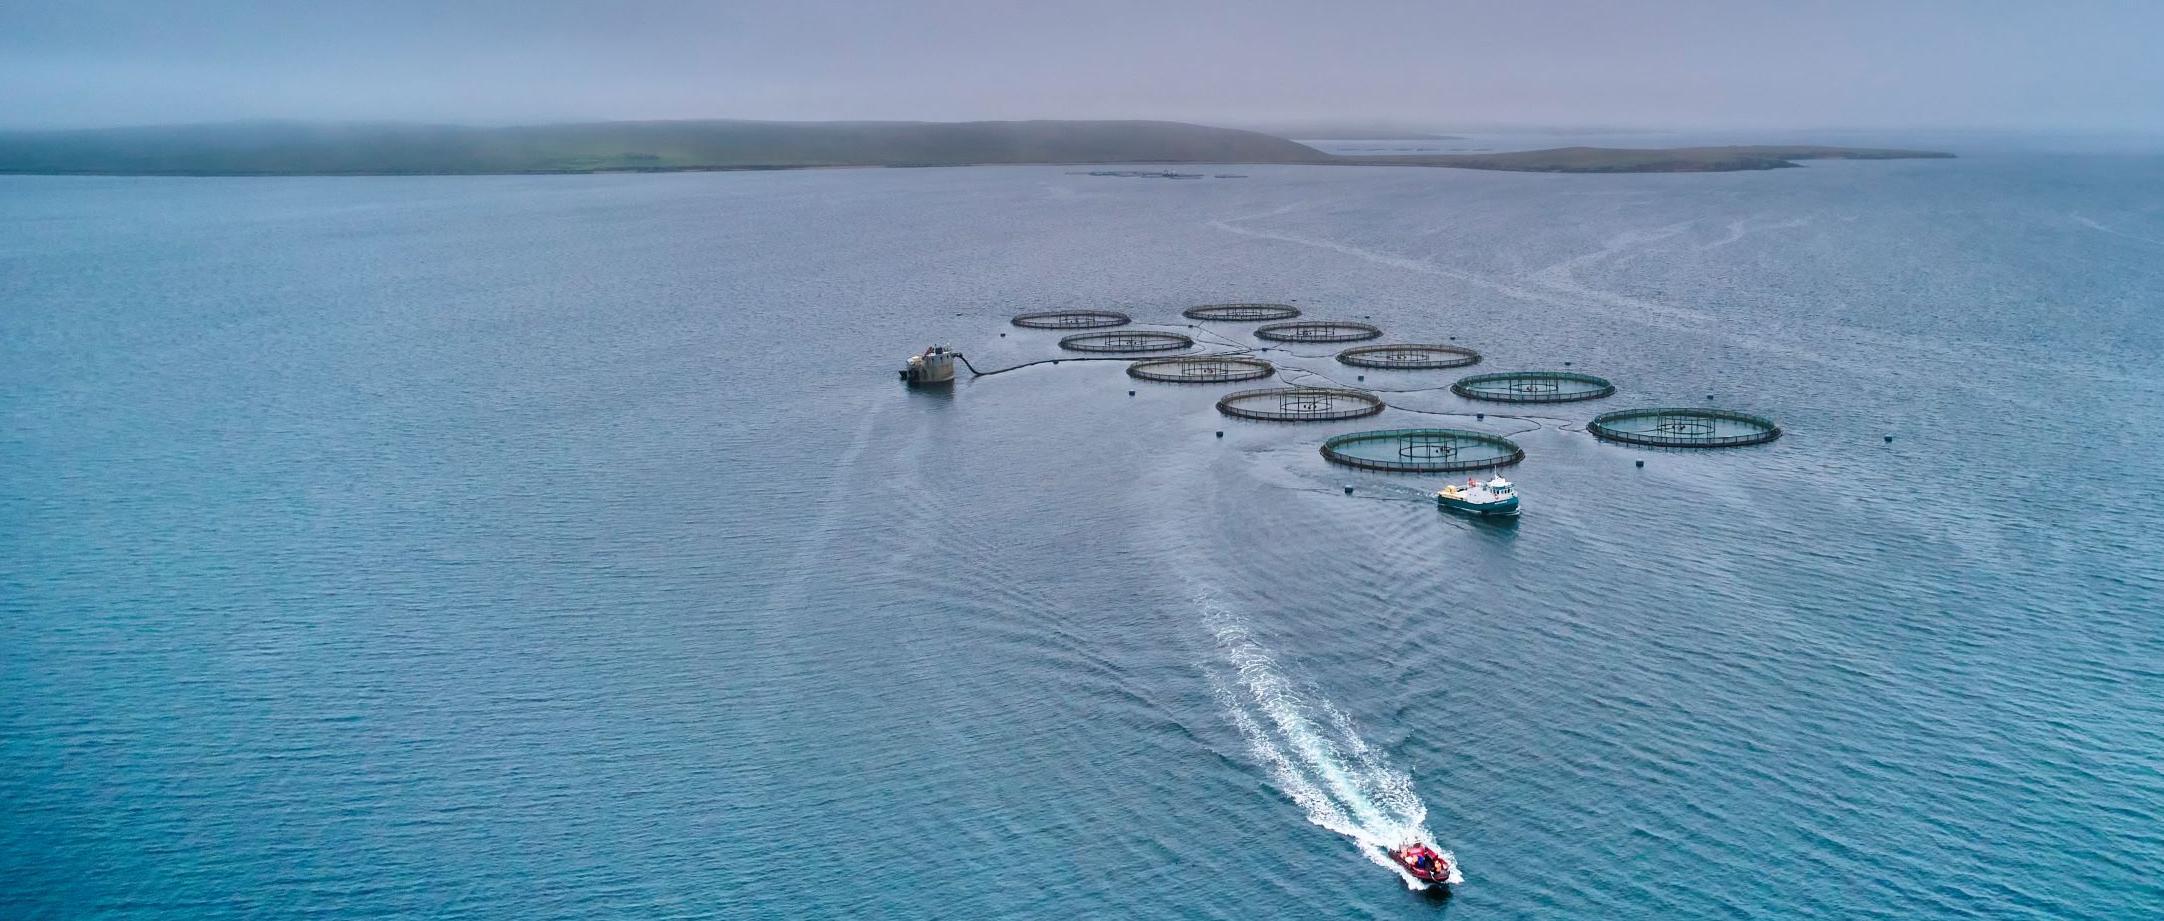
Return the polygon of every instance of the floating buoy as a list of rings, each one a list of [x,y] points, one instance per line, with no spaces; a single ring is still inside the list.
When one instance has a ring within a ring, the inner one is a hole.
[[[1645,462],[1642,459],[1635,461],[1635,466],[1641,469],[1645,466]]]
[[[1476,413],[1476,420],[1484,421],[1485,417],[1484,411],[1483,413]]]
[[[1354,490],[1354,485],[1348,484],[1343,487],[1345,495],[1351,495]]]
[[[1360,375],[1356,375],[1356,379],[1360,381],[1364,381],[1364,374]]]
[[[1216,432],[1216,437],[1220,439],[1224,438],[1224,431],[1220,430]]]
[[[1131,389],[1128,393],[1130,397],[1134,397],[1136,395],[1136,391]]]
[[[1895,437],[1889,434],[1884,436],[1885,443],[1892,443]]]

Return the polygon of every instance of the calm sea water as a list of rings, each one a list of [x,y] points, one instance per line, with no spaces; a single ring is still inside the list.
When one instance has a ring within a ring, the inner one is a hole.
[[[441,917],[1803,918],[2158,918],[2164,897],[2164,159],[1989,155],[1704,176],[1554,176],[1401,169],[1240,167],[1248,180],[1111,180],[1040,168],[413,179],[0,179],[0,914],[10,918]],[[1615,397],[1475,420],[1441,386],[1462,371],[1350,373],[1318,346],[1270,358],[1386,391],[1398,409],[1357,423],[1273,426],[1218,417],[1215,388],[1134,382],[1115,361],[1041,366],[925,394],[898,387],[903,357],[940,341],[986,369],[1058,355],[1054,335],[1007,326],[1019,310],[1110,305],[1162,323],[1193,302],[1294,299],[1314,316],[1366,319],[1412,341],[1454,336],[1499,369],[1572,367],[1613,378]],[[1439,480],[1330,469],[1315,448],[1330,433],[1437,421],[1515,435],[1527,513],[1514,527],[1447,518],[1421,499]],[[1601,445],[1579,430],[1600,409],[1708,401],[1783,423],[1777,444],[1702,455]],[[1360,843],[1424,830],[1459,856],[1467,882],[1450,900],[1411,891]]]

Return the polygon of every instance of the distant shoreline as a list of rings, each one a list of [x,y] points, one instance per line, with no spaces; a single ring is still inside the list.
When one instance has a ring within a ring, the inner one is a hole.
[[[615,122],[495,128],[417,125],[328,125],[301,123],[258,123],[43,132],[0,132],[0,175],[172,176],[176,177],[531,175],[760,171],[830,168],[916,168],[1001,165],[1263,165],[1404,166],[1560,173],[1722,172],[1790,168],[1804,160],[1946,158],[1954,154],[1933,151],[1793,145],[1657,148],[1571,147],[1528,151],[1369,156],[1333,154],[1284,138],[1253,132],[1168,122],[803,123],[710,121],[702,122]]]
[[[1568,174],[1671,173],[1756,171],[1800,167],[1798,160],[1825,159],[1883,160],[1900,159],[1955,159],[1956,154],[1928,151],[1866,156],[1829,155],[1776,158],[1755,156],[1724,160],[1680,160],[1671,158],[1679,149],[1594,148],[1613,159],[1595,158],[1578,163],[1547,165],[1532,159],[1513,163],[1511,154],[1462,155],[1486,162],[1387,162],[1391,157],[1347,157],[1325,161],[1146,160],[1142,161],[1012,161],[969,163],[912,164],[764,164],[462,170],[369,170],[304,172],[266,171],[40,169],[20,170],[0,167],[0,176],[51,176],[185,178],[287,178],[475,176],[557,176],[877,169],[945,169],[994,166],[1123,166],[1156,167],[1239,166],[1404,167]],[[1526,156],[1548,154],[1552,151],[1525,151]],[[1658,162],[1636,163],[1647,158]]]
[[[505,169],[477,170],[370,170],[305,172],[249,171],[45,170],[20,170],[0,167],[0,176],[46,176],[180,178],[312,178],[561,175],[586,175],[702,172],[760,172],[813,170],[934,168],[879,164],[786,165],[746,164],[698,166]],[[981,165],[1041,165],[1037,164],[938,164],[938,168]]]
[[[1956,158],[1954,153],[1892,148],[1855,148],[1813,145],[1746,145],[1740,146],[1663,148],[1619,148],[1573,147],[1508,152],[1397,156],[1340,157],[1338,162],[1526,172],[1571,173],[1655,173],[1748,171],[1799,167],[1802,161],[1825,159],[1871,160]]]

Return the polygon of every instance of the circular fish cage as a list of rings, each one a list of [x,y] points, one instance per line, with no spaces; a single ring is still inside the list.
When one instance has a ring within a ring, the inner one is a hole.
[[[1481,470],[1513,465],[1524,459],[1524,451],[1509,438],[1461,429],[1421,428],[1359,432],[1328,438],[1319,450],[1331,462],[1364,469],[1397,472],[1433,473]]]
[[[1708,408],[1647,408],[1616,411],[1598,415],[1588,426],[1588,431],[1600,439],[1647,446],[1687,448],[1732,447],[1770,442],[1781,436],[1782,430],[1773,420],[1748,413]]]
[[[1259,303],[1230,303],[1202,305],[1188,308],[1181,313],[1185,318],[1199,320],[1238,321],[1243,322],[1285,320],[1300,316],[1301,311],[1292,305]]]
[[[1237,356],[1181,356],[1137,361],[1128,366],[1127,375],[1144,380],[1177,383],[1222,383],[1263,378],[1273,375],[1277,370],[1270,362],[1260,359]]]
[[[1260,339],[1285,342],[1326,343],[1358,341],[1377,338],[1382,334],[1379,328],[1368,324],[1346,321],[1299,320],[1291,322],[1273,323],[1258,327],[1253,332]]]
[[[1190,348],[1194,341],[1187,336],[1175,333],[1141,330],[1122,330],[1124,331],[1083,333],[1064,337],[1058,343],[1061,348],[1074,351],[1127,353],[1133,352],[1169,351]]]
[[[1517,371],[1474,375],[1463,378],[1454,383],[1450,389],[1459,396],[1471,399],[1501,402],[1530,403],[1565,402],[1596,399],[1612,395],[1616,390],[1610,381],[1596,376],[1572,372],[1536,371]]]
[[[1011,322],[1014,326],[1039,329],[1086,329],[1122,326],[1131,322],[1131,317],[1124,313],[1110,310],[1076,309],[1025,313],[1012,317]]]
[[[1348,389],[1288,387],[1238,391],[1221,398],[1216,405],[1221,413],[1235,417],[1266,421],[1337,421],[1364,417],[1380,413],[1384,407],[1383,401],[1373,394],[1364,391]]]
[[[1367,368],[1412,370],[1419,369],[1437,369],[1467,366],[1478,363],[1482,358],[1477,351],[1453,345],[1405,343],[1363,346],[1348,348],[1338,353],[1337,360],[1343,364]]]

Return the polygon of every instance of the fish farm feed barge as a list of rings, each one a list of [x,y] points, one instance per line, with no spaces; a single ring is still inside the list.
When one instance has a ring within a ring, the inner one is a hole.
[[[950,385],[954,382],[955,370],[954,366],[959,353],[939,345],[932,345],[920,354],[910,357],[899,373],[901,380],[912,386],[929,386]]]

